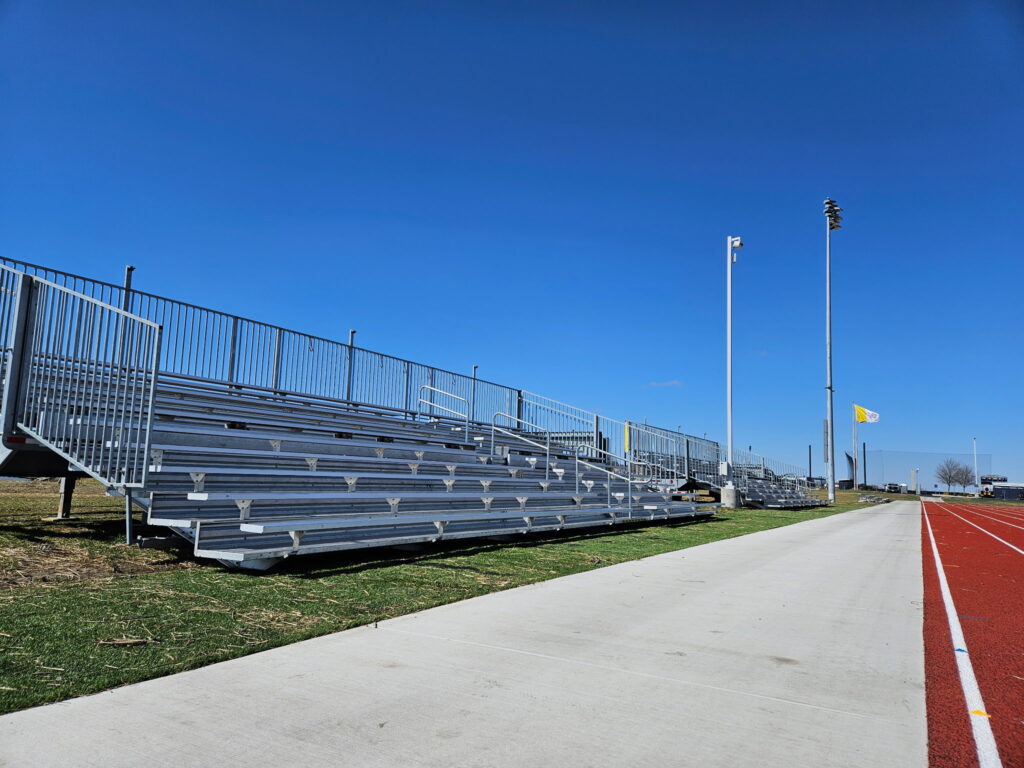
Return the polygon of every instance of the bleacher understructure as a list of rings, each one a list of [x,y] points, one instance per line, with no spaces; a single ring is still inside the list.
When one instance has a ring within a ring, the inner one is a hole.
[[[126,500],[126,508],[190,541],[197,556],[251,568],[265,568],[291,555],[421,542],[601,526],[664,519],[704,519],[714,514],[717,504],[698,504],[691,490],[720,488],[723,456],[716,442],[635,422],[618,421],[521,390],[123,287],[11,260],[0,260],[0,327],[4,335],[1,474],[19,476],[89,475]],[[769,507],[810,505],[794,470],[747,455],[734,464],[734,479],[752,505]]]

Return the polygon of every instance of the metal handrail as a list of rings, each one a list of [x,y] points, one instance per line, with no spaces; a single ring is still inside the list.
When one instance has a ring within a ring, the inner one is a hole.
[[[495,433],[499,432],[534,446],[545,449],[545,481],[550,479],[550,458],[551,436],[550,432],[539,426],[525,421],[519,418],[503,412],[495,412],[492,418],[491,427],[491,441],[490,452],[493,457],[495,450]],[[521,435],[514,431],[497,426],[496,421],[499,416],[544,432],[546,436],[546,444],[540,444]]]
[[[469,410],[467,406],[466,414],[433,402],[433,400],[425,400],[422,396],[423,391],[426,390],[437,393],[462,402],[468,404],[468,400],[455,394],[425,384],[420,386],[418,393],[418,404],[425,404],[430,406],[432,410],[436,408],[464,419],[464,441],[468,444],[470,443],[469,426]],[[418,407],[417,412],[421,412]]]
[[[158,324],[60,284],[0,265],[0,271],[17,279],[17,289],[4,298],[0,313],[8,318],[11,352],[3,395],[4,432],[20,429],[104,484],[124,490],[146,487],[162,332]]]

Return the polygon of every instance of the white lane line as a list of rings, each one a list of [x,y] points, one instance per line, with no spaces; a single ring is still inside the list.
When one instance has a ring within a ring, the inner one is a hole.
[[[1024,550],[1021,549],[999,537],[978,525],[958,515],[954,510],[947,508],[946,511],[954,516],[979,530],[1010,548],[1023,555],[1024,555]],[[939,505],[940,507],[946,505]]]
[[[1024,519],[1024,513],[1017,509],[1012,509],[1000,506],[986,505],[984,507],[967,504],[958,504],[955,505],[962,508],[968,508],[973,510],[978,509],[983,509],[988,512],[995,514],[999,514],[1018,519]]]
[[[980,768],[1001,768],[1002,764],[987,714],[977,714],[986,712],[984,704],[971,663],[966,643],[945,574],[928,514],[926,505],[922,503],[940,588],[949,626],[961,687],[965,698]]]
[[[987,515],[985,515],[971,508],[965,508],[959,505],[958,506],[959,511],[966,513],[972,514],[1022,530],[1024,530],[1024,526],[1014,524],[1005,520]],[[1019,522],[1024,522],[1024,520],[1013,518]]]

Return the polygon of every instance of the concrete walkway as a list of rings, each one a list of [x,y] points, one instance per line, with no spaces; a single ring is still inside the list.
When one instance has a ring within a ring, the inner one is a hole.
[[[900,502],[689,549],[483,597],[168,677],[0,718],[0,767],[93,766],[103,767],[298,766],[702,766],[742,767],[926,766],[919,504]]]

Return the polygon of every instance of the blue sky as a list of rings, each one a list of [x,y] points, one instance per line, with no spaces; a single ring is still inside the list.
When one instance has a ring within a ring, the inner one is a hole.
[[[0,5],[0,253],[117,282],[126,263],[137,265],[136,285],[147,290],[342,340],[352,326],[365,347],[460,371],[479,363],[481,375],[612,415],[724,438],[724,242],[730,233],[746,240],[735,271],[735,412],[737,445],[803,465],[810,442],[819,473],[824,396],[823,197],[831,194],[845,208],[846,226],[835,238],[835,375],[838,449],[848,445],[851,399],[883,414],[860,432],[871,448],[967,452],[975,435],[994,468],[1024,482],[1021,216],[1024,199],[1024,10],[1012,0],[861,3],[539,3],[57,2],[8,0]]]

